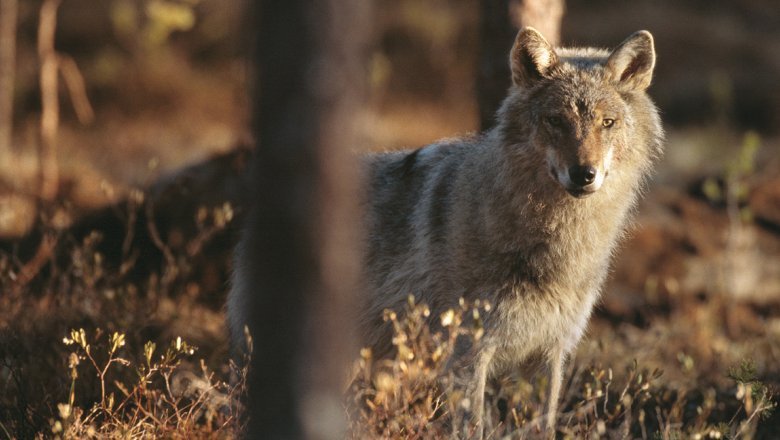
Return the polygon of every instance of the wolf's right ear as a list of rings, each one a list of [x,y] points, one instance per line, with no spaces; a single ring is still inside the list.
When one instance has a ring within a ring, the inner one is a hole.
[[[647,31],[642,30],[632,34],[613,51],[608,58],[606,64],[607,75],[615,82],[636,90],[644,90],[648,88],[651,82],[656,57],[652,35]]]
[[[530,86],[535,82],[547,76],[549,71],[558,61],[557,56],[553,48],[541,34],[535,29],[531,27],[525,27],[519,31],[516,38],[510,54],[510,65],[513,84],[516,86],[525,88]]]

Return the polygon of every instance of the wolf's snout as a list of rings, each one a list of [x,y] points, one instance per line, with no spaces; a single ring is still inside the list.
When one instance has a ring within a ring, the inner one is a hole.
[[[580,187],[584,187],[591,184],[595,181],[597,176],[597,171],[595,167],[589,166],[582,166],[576,165],[569,168],[569,176],[572,182]]]

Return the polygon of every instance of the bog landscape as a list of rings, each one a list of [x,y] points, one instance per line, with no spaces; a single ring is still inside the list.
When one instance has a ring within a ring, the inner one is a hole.
[[[0,438],[238,438],[245,424],[246,369],[231,358],[225,312],[233,250],[250,195],[243,173],[255,144],[250,126],[251,69],[243,0],[67,0],[19,1],[15,42],[0,30],[0,46],[15,48],[11,122],[0,121],[7,140],[0,148]],[[655,38],[657,64],[649,94],[658,104],[666,133],[665,152],[649,182],[628,231],[615,254],[606,286],[584,335],[565,367],[558,421],[559,438],[772,439],[780,436],[780,242],[780,12],[773,1],[650,1],[620,2],[569,0],[561,25],[562,44],[612,47],[637,29],[649,29]],[[471,0],[378,0],[375,47],[368,68],[369,100],[357,122],[366,147],[355,154],[415,147],[481,130],[476,83],[479,71],[479,3]],[[480,337],[476,317],[486,305],[465,303],[440,317],[445,334],[424,327],[430,305],[411,300],[401,309],[384,313],[394,330],[395,359],[376,361],[368,350],[357,351],[345,406],[350,438],[439,438],[448,435],[452,415],[464,400],[445,367],[458,335]],[[541,438],[548,381],[542,376],[507,378],[488,385],[485,438]]]

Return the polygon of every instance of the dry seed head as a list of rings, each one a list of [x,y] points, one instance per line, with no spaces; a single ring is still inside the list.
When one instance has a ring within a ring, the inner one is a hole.
[[[412,380],[413,381],[419,379],[422,375],[422,370],[423,370],[417,362],[407,364],[404,372],[408,380]]]
[[[225,202],[221,207],[215,208],[213,213],[214,221],[215,225],[220,228],[224,228],[233,218],[234,213],[232,207],[229,202]]]
[[[740,400],[746,395],[746,388],[744,383],[742,382],[738,382],[737,389],[735,397]]]
[[[392,392],[395,387],[395,381],[392,375],[384,372],[380,372],[375,376],[374,381],[374,385],[378,392],[383,392],[388,393]]]
[[[392,341],[393,345],[397,345],[399,346],[405,344],[408,340],[407,335],[404,333],[400,333],[395,335],[392,339]]]
[[[443,327],[447,327],[453,324],[455,316],[455,312],[451,309],[449,309],[441,315],[441,323]]]
[[[116,353],[116,350],[125,345],[125,335],[121,333],[115,332],[111,336],[110,341],[111,339],[111,345],[110,354]]]
[[[154,352],[156,348],[156,343],[152,342],[153,341],[148,341],[144,346],[144,354],[148,366],[151,366],[151,360]]]
[[[79,365],[80,361],[79,356],[75,353],[71,353],[69,357],[69,368],[73,369],[77,366]]]
[[[58,411],[61,419],[68,419],[72,413],[72,408],[69,404],[65,403],[59,403],[61,404],[57,404]]]

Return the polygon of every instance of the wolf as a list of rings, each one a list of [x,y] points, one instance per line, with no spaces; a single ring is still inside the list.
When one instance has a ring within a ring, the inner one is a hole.
[[[598,301],[614,250],[626,228],[649,173],[662,152],[664,134],[657,109],[646,92],[651,82],[656,57],[652,35],[646,31],[635,32],[612,51],[594,48],[553,48],[537,30],[527,27],[518,32],[509,57],[512,84],[496,116],[496,127],[480,135],[441,141],[418,149],[383,153],[368,158],[366,274],[367,291],[360,315],[360,330],[377,358],[392,353],[392,330],[381,318],[384,309],[400,310],[410,294],[430,307],[432,321],[447,309],[456,308],[460,299],[485,301],[493,306],[483,318],[484,337],[457,350],[459,369],[466,372],[471,408],[470,420],[476,425],[476,437],[482,437],[485,381],[513,372],[531,374],[544,365],[551,376],[546,424],[554,432],[564,362],[583,335],[594,305]]]

